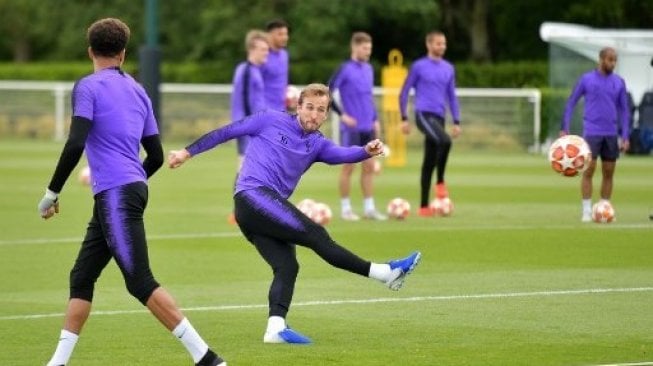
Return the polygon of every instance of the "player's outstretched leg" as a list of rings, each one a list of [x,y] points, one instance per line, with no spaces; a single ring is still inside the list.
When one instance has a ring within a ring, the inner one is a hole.
[[[271,316],[268,321],[268,326],[263,339],[264,343],[276,344],[280,344],[284,343],[289,344],[311,344],[312,340],[308,337],[294,330],[287,325],[284,318],[279,316]]]
[[[406,278],[416,267],[418,265],[421,258],[421,253],[417,251],[404,258],[393,260],[388,263],[392,272],[390,279],[386,281],[386,285],[392,290],[398,291],[402,286]]]

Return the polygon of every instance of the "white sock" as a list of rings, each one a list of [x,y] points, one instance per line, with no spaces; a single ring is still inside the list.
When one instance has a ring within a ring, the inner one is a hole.
[[[172,331],[173,335],[178,338],[190,354],[195,364],[205,355],[209,348],[208,346],[188,320],[185,317]]]
[[[78,335],[69,331],[62,329],[57,347],[51,359],[46,366],[54,366],[63,365],[67,364],[73,351],[79,337]]]
[[[341,198],[341,212],[350,212],[352,211],[351,202],[349,197],[344,197],[346,198]]]
[[[374,197],[369,197],[368,198],[364,198],[364,212],[370,212],[375,211]]]
[[[582,203],[583,212],[591,212],[592,208],[592,204],[591,199],[584,199],[583,198]]]
[[[371,263],[369,274],[369,277],[380,281],[385,283],[385,282],[389,281],[392,275],[392,271],[389,264],[385,263],[381,264],[375,263]]]
[[[286,328],[286,324],[285,319],[279,316],[270,316],[268,320],[267,329],[266,328],[266,333],[274,334],[278,333]]]

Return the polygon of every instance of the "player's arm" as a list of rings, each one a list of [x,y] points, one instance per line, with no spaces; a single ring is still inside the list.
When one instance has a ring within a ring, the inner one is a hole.
[[[39,212],[44,219],[48,218],[59,212],[58,209],[58,196],[62,189],[66,181],[82,156],[87,138],[92,125],[91,121],[83,117],[74,116],[71,123],[69,135],[61,154],[53,175],[44,195],[38,206]]]
[[[618,108],[621,118],[621,149],[626,152],[629,148],[630,122],[630,113],[628,99],[625,85],[622,81],[622,86],[621,91],[619,95]]]
[[[376,139],[363,146],[355,146],[347,147],[339,146],[329,140],[324,140],[324,144],[318,154],[317,161],[323,162],[331,165],[349,163],[357,163],[366,160],[371,157],[382,153],[383,149],[383,144],[380,140]]]
[[[229,123],[222,127],[209,132],[204,135],[183,149],[171,151],[168,156],[168,163],[170,168],[176,168],[180,166],[191,157],[209,150],[229,140],[243,136],[257,134],[266,124],[265,118],[270,115],[266,112],[258,112],[239,121]]]
[[[141,143],[147,155],[142,164],[147,177],[148,178],[152,176],[163,164],[164,158],[163,150],[159,134],[147,136],[141,139]]]
[[[585,92],[583,78],[581,77],[576,84],[572,92],[567,101],[563,115],[563,119],[561,125],[560,136],[565,135],[569,133],[570,122],[574,108],[580,98]]]
[[[452,74],[448,84],[447,94],[448,94],[450,112],[452,116],[453,120],[452,136],[455,138],[460,135],[461,131],[460,120],[460,109],[458,99],[456,93],[456,77],[455,70],[452,66]]]
[[[407,77],[402,86],[399,96],[399,105],[402,123],[401,127],[402,131],[406,134],[410,132],[410,127],[407,114],[407,105],[410,91],[414,86],[417,80],[417,71],[415,70],[415,66],[412,66],[409,72]]]

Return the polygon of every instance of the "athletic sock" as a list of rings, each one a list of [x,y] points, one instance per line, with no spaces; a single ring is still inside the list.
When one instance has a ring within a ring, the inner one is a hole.
[[[364,213],[376,211],[375,210],[374,197],[369,197],[368,198],[364,198]]]
[[[349,197],[344,197],[346,198],[341,198],[341,212],[343,213],[352,211],[351,202]]]
[[[274,334],[280,332],[286,328],[286,323],[284,318],[280,316],[270,316],[268,320],[267,329],[266,328],[266,333]]]
[[[378,280],[385,283],[389,280],[392,274],[392,271],[389,264],[385,263],[381,264],[375,263],[371,263],[368,277]]]
[[[57,347],[51,359],[46,366],[56,366],[63,365],[67,364],[73,351],[79,337],[78,335],[69,331],[62,329]]]
[[[194,363],[199,362],[209,349],[208,345],[205,342],[187,319],[185,317],[172,331],[173,335],[178,338],[190,354],[193,359]]]
[[[583,212],[591,212],[592,208],[592,206],[591,199],[584,199],[583,198],[582,203]]]

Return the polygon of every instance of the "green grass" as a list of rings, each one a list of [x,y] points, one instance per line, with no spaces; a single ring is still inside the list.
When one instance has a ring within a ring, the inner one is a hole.
[[[381,262],[420,249],[424,260],[399,293],[392,292],[372,281],[331,268],[306,248],[297,250],[301,269],[289,321],[292,326],[312,337],[316,344],[304,347],[262,345],[270,270],[249,243],[225,220],[232,207],[230,193],[235,171],[235,147],[229,145],[195,158],[180,170],[163,169],[152,179],[146,219],[152,265],[157,278],[174,296],[203,337],[233,365],[585,365],[653,361],[653,225],[647,216],[653,209],[653,159],[627,156],[618,163],[613,200],[619,221],[610,225],[580,224],[579,180],[555,176],[542,156],[452,151],[447,178],[456,209],[453,217],[429,219],[412,216],[403,222],[344,222],[335,217],[327,228],[336,240],[363,257]],[[52,173],[62,145],[50,142],[2,140],[0,144],[0,187],[2,191],[0,218],[0,365],[44,365],[56,345],[66,301],[68,274],[90,215],[92,201],[89,189],[70,179],[61,197],[61,214],[46,222],[39,218],[35,208]],[[188,365],[192,363],[181,345],[128,295],[114,263],[109,265],[97,284],[94,310],[69,365]],[[377,206],[398,195],[417,205],[420,153],[412,150],[407,168],[386,169],[377,179]],[[316,165],[303,179],[292,201],[308,197],[328,203],[338,214],[337,181],[339,168]],[[354,207],[362,206],[357,180],[353,190]]]

